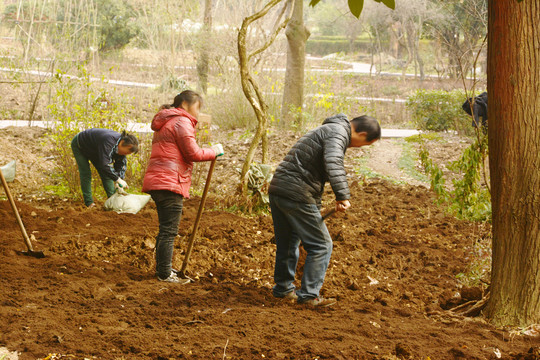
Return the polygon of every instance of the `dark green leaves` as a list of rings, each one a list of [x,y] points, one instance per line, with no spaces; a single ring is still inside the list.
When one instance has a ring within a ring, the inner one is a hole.
[[[364,0],[348,0],[348,5],[351,12],[355,17],[359,18],[363,8],[364,2]]]
[[[351,12],[355,17],[359,18],[363,8],[364,2],[364,0],[348,0],[348,5]],[[380,3],[382,3],[381,2],[389,8],[393,10],[395,9],[395,0],[373,0]],[[309,5],[311,6],[315,6],[321,1],[319,0],[311,0]],[[519,0],[517,1],[521,1],[523,0]]]
[[[389,8],[393,10],[395,9],[395,0],[376,0],[374,1],[381,2]]]

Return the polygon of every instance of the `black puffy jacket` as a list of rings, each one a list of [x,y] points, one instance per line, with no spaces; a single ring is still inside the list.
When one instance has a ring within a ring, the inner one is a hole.
[[[301,138],[296,143],[278,166],[269,187],[269,193],[274,196],[284,197],[290,200],[303,203],[320,204],[325,182],[329,181],[338,201],[350,199],[350,194],[344,164],[344,156],[351,139],[351,125],[345,114],[339,114],[325,120],[322,125],[310,131]]]

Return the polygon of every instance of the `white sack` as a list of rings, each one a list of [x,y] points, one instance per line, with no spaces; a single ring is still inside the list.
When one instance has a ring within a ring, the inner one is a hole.
[[[127,213],[136,214],[147,204],[151,197],[150,195],[136,195],[134,194],[122,195],[117,192],[107,199],[104,205],[105,210],[112,210],[118,213]]]
[[[16,160],[14,160],[1,167],[0,168],[7,182],[13,182],[15,178],[16,172]]]

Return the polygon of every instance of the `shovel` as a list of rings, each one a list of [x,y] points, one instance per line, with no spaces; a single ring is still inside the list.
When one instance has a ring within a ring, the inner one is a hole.
[[[186,270],[193,247],[195,238],[203,211],[212,175],[216,162],[217,157],[211,162],[205,185],[198,211],[190,238],[189,239],[188,246],[183,262],[182,266],[178,274],[181,278],[188,279],[193,282],[194,280],[190,278],[186,275]]]
[[[15,215],[20,228],[27,247],[29,251],[23,251],[22,254],[38,258],[46,257],[42,251],[34,251],[32,245],[20,216],[17,208],[13,198],[8,187],[8,185],[2,171],[0,171],[0,176],[4,189],[9,201]]]

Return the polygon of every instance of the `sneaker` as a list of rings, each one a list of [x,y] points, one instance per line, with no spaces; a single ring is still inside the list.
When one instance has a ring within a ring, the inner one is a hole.
[[[275,296],[282,299],[291,300],[297,300],[298,298],[298,297],[295,290],[293,290],[282,296]]]
[[[181,272],[179,270],[172,268],[171,269],[171,274],[173,274],[177,276],[179,276],[177,275]],[[155,273],[156,276],[158,276],[157,270]]]
[[[188,279],[184,279],[180,278],[173,272],[172,271],[168,278],[162,278],[158,276],[157,277],[159,281],[167,282],[171,283],[186,284],[190,282],[190,280]]]
[[[313,298],[297,302],[300,304],[304,304],[309,305],[316,307],[325,307],[333,305],[337,303],[337,300],[334,298],[330,298],[316,297],[318,298]]]

